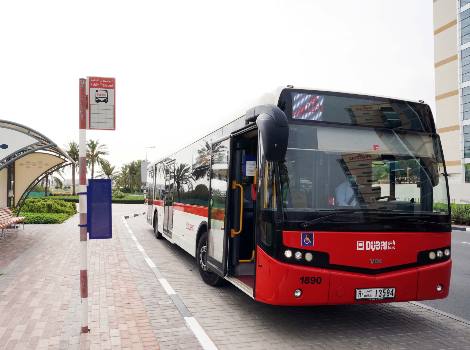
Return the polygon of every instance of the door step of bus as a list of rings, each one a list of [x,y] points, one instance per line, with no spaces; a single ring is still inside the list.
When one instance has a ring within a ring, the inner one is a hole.
[[[244,282],[239,279],[235,277],[226,276],[225,279],[235,286],[241,290],[246,294],[252,298],[253,298],[253,287]]]
[[[254,262],[251,262],[247,263],[239,263],[235,268],[235,276],[240,276],[249,275],[247,276],[255,275],[255,264]]]

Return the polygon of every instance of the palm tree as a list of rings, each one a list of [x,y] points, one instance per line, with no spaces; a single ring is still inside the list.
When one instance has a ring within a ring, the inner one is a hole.
[[[76,193],[75,187],[76,177],[75,179],[76,173],[76,167],[79,160],[79,147],[77,143],[73,141],[68,143],[68,147],[66,151],[70,157],[75,163],[71,163],[72,169],[72,189],[73,193],[71,194],[75,195]]]
[[[191,173],[191,167],[188,165],[183,163],[176,167],[172,176],[176,185],[177,195],[179,199],[181,194],[181,189],[182,189],[184,185],[189,185],[193,179],[193,177]]]
[[[108,154],[106,147],[104,144],[100,144],[98,140],[94,140],[90,139],[87,144],[88,148],[87,154],[87,158],[89,165],[91,168],[91,177],[93,180],[94,176],[94,172],[95,164],[100,162],[99,161],[103,158],[102,157]]]
[[[117,188],[121,189],[125,192],[130,192],[139,191],[141,188],[141,160],[133,161],[129,163],[123,165],[120,170],[115,176],[115,185]]]
[[[121,172],[120,174],[123,188],[129,190],[130,186],[130,181],[129,183],[130,175],[129,166],[130,165],[126,164],[121,168]]]
[[[113,179],[116,175],[115,170],[115,166],[111,166],[110,162],[108,160],[104,159],[100,159],[100,161],[99,162],[102,170],[101,175],[102,176],[106,177],[108,179]]]

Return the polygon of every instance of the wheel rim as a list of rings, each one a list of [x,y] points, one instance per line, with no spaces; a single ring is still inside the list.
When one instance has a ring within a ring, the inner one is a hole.
[[[200,266],[203,271],[207,271],[206,258],[207,260],[207,243],[203,243],[205,244],[200,248],[199,261]]]

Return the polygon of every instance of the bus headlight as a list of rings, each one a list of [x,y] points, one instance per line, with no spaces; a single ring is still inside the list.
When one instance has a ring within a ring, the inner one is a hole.
[[[429,255],[429,259],[431,260],[435,260],[436,258],[436,253],[434,251],[430,251],[428,257]]]
[[[302,294],[302,290],[300,289],[296,289],[294,292],[294,296],[297,298],[299,298]]]
[[[447,257],[449,257],[451,253],[449,248],[446,248],[444,251],[444,255]]]
[[[288,249],[284,251],[284,256],[289,259],[292,257],[292,251],[289,249]]]
[[[297,260],[301,260],[302,258],[302,253],[300,251],[296,251],[294,257],[295,255],[295,259]]]
[[[313,254],[309,252],[305,253],[305,259],[307,262],[311,262],[313,259]]]
[[[443,257],[444,254],[443,254],[442,250],[438,250],[436,254],[437,258],[439,258],[439,259]]]

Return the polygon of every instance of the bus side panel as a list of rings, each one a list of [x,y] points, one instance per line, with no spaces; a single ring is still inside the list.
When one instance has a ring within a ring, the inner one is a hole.
[[[193,256],[195,257],[197,232],[202,223],[207,221],[208,208],[204,206],[191,205],[180,203],[174,203],[174,220],[173,224],[174,232],[177,232],[178,241],[177,242],[179,246]]]

